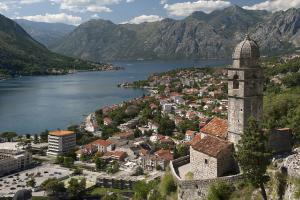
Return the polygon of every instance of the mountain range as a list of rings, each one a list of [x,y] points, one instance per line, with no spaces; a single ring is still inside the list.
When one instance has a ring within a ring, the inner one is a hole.
[[[46,47],[35,40],[19,25],[14,21],[0,14],[0,79],[4,76],[27,75],[31,75],[50,74],[49,70],[54,68],[63,71],[70,69],[92,69],[99,64],[97,64],[57,54],[50,51]]]
[[[62,38],[73,31],[76,27],[76,26],[60,23],[55,23],[35,22],[23,19],[16,19],[13,21],[15,21],[29,34],[37,41],[43,44],[47,47],[49,47],[54,44],[58,42]]]
[[[237,6],[232,6],[221,10],[217,10],[209,14],[199,11],[194,13],[182,20],[166,19],[157,22],[137,24],[115,24],[110,21],[98,19],[91,20],[78,26],[70,33],[66,35],[55,45],[51,45],[50,49],[58,53],[73,57],[95,61],[112,60],[157,59],[196,59],[219,58],[230,58],[234,46],[243,39],[246,33],[250,33],[251,37],[256,40],[260,44],[263,55],[271,55],[286,52],[293,51],[300,47],[300,9],[292,9],[271,13],[266,11],[246,10]]]

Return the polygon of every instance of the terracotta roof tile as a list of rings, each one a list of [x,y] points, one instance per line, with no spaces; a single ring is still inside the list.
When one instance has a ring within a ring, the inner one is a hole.
[[[231,145],[233,148],[233,144],[227,141],[212,137],[208,136],[199,141],[193,145],[192,146],[193,149],[197,151],[201,152],[205,154],[213,157],[217,157],[220,152],[230,147]]]
[[[53,131],[49,132],[49,135],[58,136],[66,136],[74,134],[74,132],[72,131],[60,130],[56,130],[58,131]]]
[[[156,157],[161,158],[159,159],[163,159],[169,161],[173,160],[173,154],[169,151],[171,150],[167,150],[161,149],[159,150],[154,153]]]
[[[190,143],[192,146],[199,142],[201,139],[201,135],[200,134],[196,134],[192,141]]]
[[[219,118],[215,117],[206,125],[202,128],[201,128],[200,132],[217,137],[222,138],[220,139],[225,139],[227,138],[228,128],[228,124],[227,120],[226,120]]]
[[[91,144],[98,145],[102,146],[107,147],[112,144],[112,142],[105,140],[99,139],[93,142],[91,142],[93,143]]]

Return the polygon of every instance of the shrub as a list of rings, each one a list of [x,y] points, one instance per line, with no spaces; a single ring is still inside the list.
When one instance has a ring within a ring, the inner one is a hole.
[[[207,198],[207,200],[225,200],[229,199],[231,195],[234,191],[235,190],[234,186],[228,184],[224,182],[216,182],[210,186]]]

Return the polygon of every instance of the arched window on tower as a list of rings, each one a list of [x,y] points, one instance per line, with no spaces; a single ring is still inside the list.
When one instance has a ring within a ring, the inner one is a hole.
[[[239,77],[236,73],[233,78],[233,89],[239,89],[239,79],[238,81]]]

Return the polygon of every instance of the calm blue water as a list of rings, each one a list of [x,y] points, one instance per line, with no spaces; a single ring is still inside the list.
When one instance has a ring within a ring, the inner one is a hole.
[[[122,102],[123,101],[140,96],[145,92],[142,90],[126,89],[118,88],[116,84],[126,81],[131,81],[145,79],[152,73],[166,71],[180,67],[187,67],[222,66],[230,63],[230,61],[223,61],[210,60],[206,61],[173,61],[167,62],[153,61],[115,62],[114,65],[125,67],[125,70],[114,72],[86,72],[62,76],[23,77],[4,81],[0,81],[0,132],[9,131],[14,131],[20,134],[27,133],[39,133],[46,129],[51,130],[59,128],[63,129],[70,125],[80,123],[84,119],[86,115],[104,106]]]

